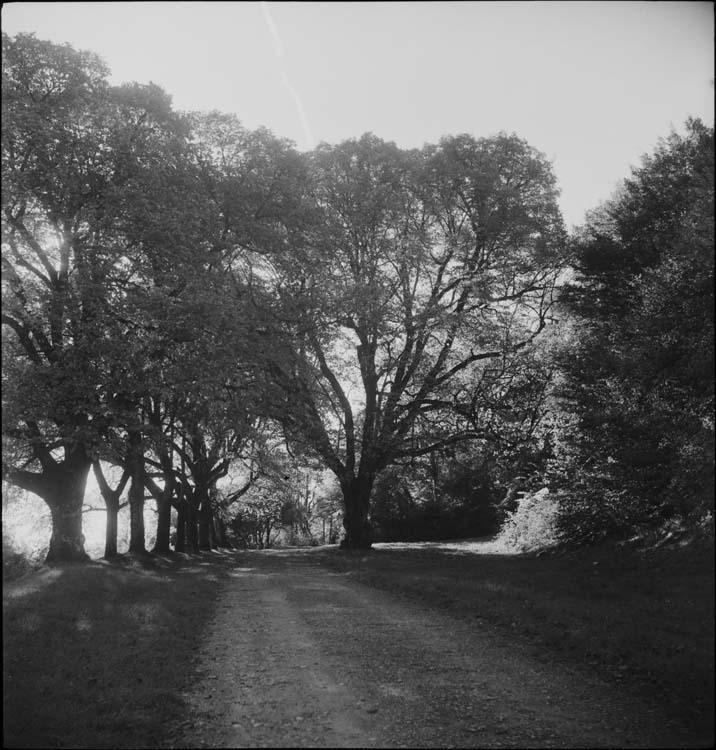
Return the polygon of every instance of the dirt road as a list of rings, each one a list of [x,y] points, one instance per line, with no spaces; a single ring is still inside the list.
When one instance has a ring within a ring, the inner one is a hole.
[[[308,551],[238,553],[232,557],[217,612],[200,654],[201,677],[192,692],[184,697],[191,709],[186,721],[173,732],[170,746],[177,747],[630,747],[677,747],[684,742],[664,723],[656,708],[620,693],[618,687],[536,658],[506,636],[438,611],[428,610],[355,582],[349,574],[333,573],[317,564]]]

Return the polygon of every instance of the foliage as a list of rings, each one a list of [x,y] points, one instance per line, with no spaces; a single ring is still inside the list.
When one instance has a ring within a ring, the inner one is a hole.
[[[476,455],[474,466],[467,466],[434,454],[428,459],[416,459],[403,466],[394,466],[384,472],[377,481],[370,517],[376,541],[384,542],[434,540],[482,536],[496,531],[496,518],[494,507],[496,496],[486,472],[486,462],[481,463]]]
[[[557,499],[551,496],[548,488],[543,488],[536,492],[524,494],[518,502],[518,506],[515,511],[509,512],[499,531],[496,541],[501,544],[507,549],[519,552],[529,552],[548,548],[559,543],[558,522],[561,509]]]
[[[40,565],[46,556],[51,529],[51,523],[47,506],[39,498],[27,497],[27,492],[3,481],[2,486],[2,546],[3,580],[17,577]]]
[[[261,549],[277,546],[304,546],[335,542],[340,514],[340,509],[335,484],[328,473],[313,463],[306,465],[287,453],[274,448],[268,456],[264,456],[256,470],[257,474],[249,482],[244,474],[241,489],[232,491],[233,482],[221,490],[222,503],[229,528],[231,541],[241,547]]]
[[[253,549],[261,549],[270,548],[275,538],[276,526],[281,522],[284,503],[280,497],[276,497],[269,491],[261,489],[254,493],[252,497],[243,501],[231,522],[230,527],[233,532],[232,539],[241,547]]]
[[[535,344],[524,351],[520,362],[512,362],[508,368],[503,362],[495,381],[500,387],[482,391],[482,420],[489,439],[461,443],[394,466],[382,474],[377,481],[371,516],[377,541],[406,541],[474,537],[496,533],[506,510],[515,510],[516,503],[515,489],[536,489],[544,483],[546,467],[553,462],[553,442],[555,438],[555,406],[552,395],[553,365],[551,350],[554,343],[549,327]]]
[[[594,213],[575,245],[578,274],[562,298],[574,317],[574,333],[558,358],[566,377],[560,394],[565,408],[579,417],[567,440],[571,443],[561,482],[564,487],[565,528],[581,539],[608,533],[624,533],[641,524],[658,526],[673,518],[697,519],[710,511],[713,501],[714,431],[713,411],[714,266],[714,168],[713,131],[698,121],[687,122],[685,135],[672,134],[636,169],[613,200]]]

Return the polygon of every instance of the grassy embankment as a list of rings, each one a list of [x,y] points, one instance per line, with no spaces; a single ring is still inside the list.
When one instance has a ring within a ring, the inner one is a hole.
[[[540,658],[563,661],[570,667],[595,671],[629,689],[660,701],[666,720],[681,722],[695,738],[713,731],[714,596],[713,543],[703,541],[689,546],[640,552],[611,546],[539,556],[466,555],[434,550],[378,550],[366,556],[344,555],[331,548],[303,553],[331,569],[424,606],[440,608],[489,628],[531,649]],[[182,722],[191,721],[181,696],[195,678],[194,652],[211,617],[227,569],[250,553],[208,554],[155,560],[152,564],[94,564],[41,569],[4,585],[4,726],[6,747],[160,747]]]

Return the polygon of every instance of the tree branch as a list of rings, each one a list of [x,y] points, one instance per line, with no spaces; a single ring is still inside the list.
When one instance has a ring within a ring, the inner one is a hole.
[[[327,364],[325,355],[315,333],[312,332],[309,336],[312,347],[318,359],[320,370],[323,376],[328,380],[342,407],[344,418],[344,427],[346,438],[346,470],[350,472],[354,471],[355,461],[355,437],[354,422],[352,410],[350,403],[341,385],[336,376]]]
[[[47,491],[47,478],[44,474],[40,474],[17,468],[3,462],[2,466],[3,476],[4,480],[20,488],[33,493],[43,498]]]
[[[16,320],[4,312],[1,317],[1,322],[13,329],[17,335],[20,343],[30,359],[34,364],[41,365],[42,360],[30,337],[29,332],[21,322]]]
[[[6,213],[10,225],[19,232],[25,241],[34,252],[47,272],[47,277],[42,276],[37,270],[32,267],[18,255],[18,258],[21,264],[26,266],[30,270],[39,275],[42,280],[50,286],[57,283],[58,279],[57,273],[44,250],[21,220]]]

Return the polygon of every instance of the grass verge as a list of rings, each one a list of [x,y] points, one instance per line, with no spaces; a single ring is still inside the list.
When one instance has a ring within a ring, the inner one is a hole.
[[[186,718],[182,692],[192,678],[195,648],[213,614],[220,579],[210,553],[200,556],[183,556],[135,558],[123,557],[111,564],[104,562],[43,568],[3,585],[4,747],[17,748],[154,748],[172,725]]]

